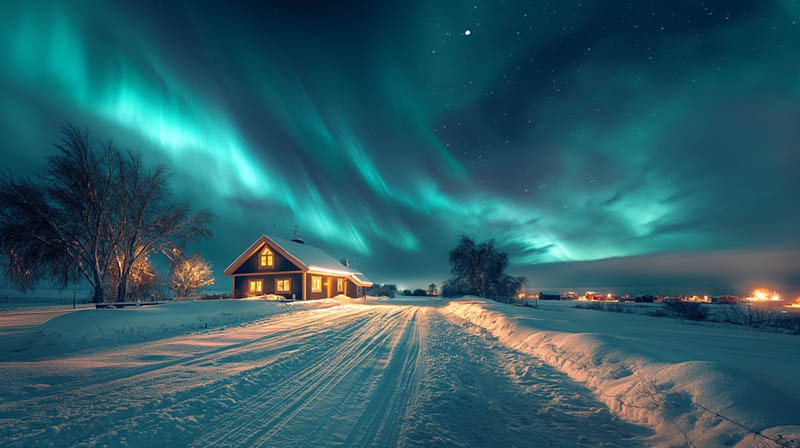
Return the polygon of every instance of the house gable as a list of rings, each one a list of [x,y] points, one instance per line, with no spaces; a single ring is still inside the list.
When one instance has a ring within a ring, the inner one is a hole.
[[[282,254],[283,251],[268,241],[263,241],[262,244],[257,245],[254,249],[250,249],[249,255],[229,275],[260,273],[281,272],[300,271],[302,268]],[[264,248],[269,248],[272,254],[273,267],[264,267],[260,266],[260,257]],[[229,272],[226,269],[226,274]]]

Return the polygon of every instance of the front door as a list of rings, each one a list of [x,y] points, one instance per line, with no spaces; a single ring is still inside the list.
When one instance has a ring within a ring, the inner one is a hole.
[[[333,280],[331,277],[327,277],[326,285],[327,287],[327,296],[325,297],[329,298],[333,297],[332,294],[332,286]]]

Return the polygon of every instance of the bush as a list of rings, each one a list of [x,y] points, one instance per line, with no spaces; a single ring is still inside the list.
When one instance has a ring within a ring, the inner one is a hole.
[[[427,291],[422,289],[415,289],[412,294],[414,296],[427,296]]]
[[[695,320],[706,320],[708,316],[707,310],[703,307],[702,303],[690,302],[670,301],[664,303],[667,313],[672,316],[680,319]]]
[[[442,287],[441,292],[441,296],[450,298],[459,297],[470,294],[469,289],[464,282],[457,279],[450,279],[445,282]]]
[[[376,284],[366,289],[366,295],[379,297],[383,296],[391,298],[394,298],[397,291],[396,285],[392,284]]]
[[[633,313],[632,308],[618,303],[610,302],[612,303],[600,302],[586,302],[580,301],[575,303],[574,307],[581,309],[589,309],[593,310],[614,312],[623,313]]]
[[[778,308],[766,306],[752,305],[745,305],[723,304],[720,305],[723,316],[722,321],[731,323],[737,325],[741,325],[764,331],[771,331],[775,332],[782,331],[794,334],[800,334],[800,315],[793,313],[788,313]]]

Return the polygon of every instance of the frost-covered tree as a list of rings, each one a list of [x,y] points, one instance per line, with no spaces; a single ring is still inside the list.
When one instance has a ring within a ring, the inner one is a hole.
[[[214,280],[212,270],[209,264],[196,253],[189,258],[177,257],[173,263],[170,284],[171,289],[175,297],[184,297],[188,296],[201,287],[205,286],[214,285]]]
[[[137,261],[154,253],[167,253],[191,240],[210,234],[208,227],[211,216],[206,210],[193,215],[187,205],[174,203],[169,192],[167,175],[163,165],[147,170],[137,153],[119,150],[111,141],[99,142],[92,139],[88,130],[68,125],[62,129],[62,137],[55,147],[55,152],[32,179],[20,179],[5,173],[0,180],[0,252],[6,278],[23,291],[43,280],[50,280],[62,287],[81,281],[87,282],[93,289],[93,302],[102,302],[109,281],[108,273],[112,265],[117,269],[119,279],[116,290],[118,300],[125,299],[131,271]]]
[[[54,145],[56,150],[34,179],[19,179],[5,173],[0,181],[0,242],[6,277],[22,291],[33,288],[39,280],[50,280],[63,287],[84,279],[94,290],[93,302],[102,302],[107,269],[113,250],[120,240],[119,230],[114,224],[118,216],[114,209],[116,192],[114,184],[118,174],[114,160],[117,151],[111,142],[93,145],[88,132],[72,126],[63,128],[60,142]]]
[[[127,281],[126,296],[122,299],[125,301],[130,301],[141,300],[139,301],[151,300],[157,295],[160,284],[160,279],[158,273],[150,260],[150,256],[138,258],[130,270]],[[107,275],[107,286],[106,299],[114,299],[119,302],[117,294],[119,290],[120,274],[121,262],[115,257],[110,266]]]
[[[114,260],[118,265],[120,277],[117,293],[117,300],[124,300],[131,270],[140,259],[154,253],[160,253],[166,255],[179,251],[189,242],[210,235],[209,225],[211,218],[210,212],[202,211],[193,215],[187,203],[174,203],[169,189],[167,172],[163,164],[151,169],[146,168],[142,162],[140,154],[131,151],[120,155],[119,169],[120,179],[118,192],[120,217],[118,224],[121,235],[119,243],[114,252]]]

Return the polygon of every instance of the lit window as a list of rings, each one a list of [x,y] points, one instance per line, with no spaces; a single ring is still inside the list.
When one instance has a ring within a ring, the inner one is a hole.
[[[342,278],[337,278],[337,292],[343,292],[344,290],[344,279]]]
[[[273,267],[273,253],[269,248],[265,248],[260,255],[260,267]]]
[[[291,290],[291,284],[290,279],[276,279],[276,292],[281,293],[289,293]]]
[[[262,280],[250,280],[249,284],[249,288],[250,292],[258,292],[258,293],[262,292]]]
[[[322,277],[318,276],[312,276],[311,279],[311,291],[314,292],[321,292],[322,290]]]

